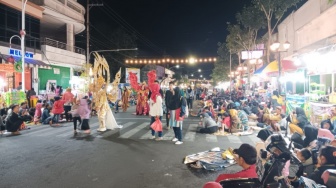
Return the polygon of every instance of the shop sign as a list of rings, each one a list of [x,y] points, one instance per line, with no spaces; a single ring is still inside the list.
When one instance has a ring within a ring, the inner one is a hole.
[[[12,64],[0,64],[0,70],[6,72],[14,72],[14,65]]]
[[[21,57],[21,50],[13,49],[9,49],[9,54],[13,56]],[[26,58],[33,59],[34,54],[30,52],[26,52],[25,57]]]

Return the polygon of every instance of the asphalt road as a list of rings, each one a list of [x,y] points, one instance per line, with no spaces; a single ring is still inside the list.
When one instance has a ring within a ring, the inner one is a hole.
[[[96,131],[98,125],[96,116],[89,120],[93,131],[89,137],[81,134],[74,136],[72,123],[64,123],[62,127],[55,128],[46,125],[38,126],[32,126],[30,130],[24,130],[20,136],[11,136],[3,135],[0,139],[0,188],[19,188],[23,187],[36,188],[150,188],[186,188],[201,187],[205,182],[213,180],[221,173],[230,173],[240,170],[239,166],[232,166],[217,172],[210,172],[203,170],[195,170],[183,164],[183,158],[187,155],[208,150],[215,147],[219,147],[225,149],[229,147],[238,147],[242,143],[253,143],[257,141],[255,134],[248,136],[225,136],[203,135],[195,132],[198,122],[198,118],[189,118],[185,120],[183,127],[184,143],[180,145],[176,145],[172,142],[173,130],[164,130],[164,141],[149,140],[149,117],[132,115],[135,109],[130,108],[128,112],[115,114],[118,123],[124,125],[124,129],[108,131],[102,134]]]

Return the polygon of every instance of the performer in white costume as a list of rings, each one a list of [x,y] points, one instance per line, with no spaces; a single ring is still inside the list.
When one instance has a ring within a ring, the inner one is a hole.
[[[122,128],[122,126],[118,125],[112,113],[112,111],[108,104],[108,97],[105,85],[106,85],[105,78],[104,80],[103,75],[107,74],[107,83],[109,83],[109,76],[110,78],[109,68],[107,63],[104,57],[99,56],[99,54],[95,53],[95,61],[93,71],[94,77],[93,81],[90,85],[90,90],[93,94],[93,100],[98,117],[99,121],[99,126],[98,131],[105,131],[108,129]]]

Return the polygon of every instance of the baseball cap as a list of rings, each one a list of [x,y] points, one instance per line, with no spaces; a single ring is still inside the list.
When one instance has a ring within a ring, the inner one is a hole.
[[[234,152],[235,153],[237,154],[244,159],[247,164],[252,165],[256,163],[257,152],[256,151],[255,147],[252,146],[248,144],[243,144],[238,148],[240,149],[235,149]]]

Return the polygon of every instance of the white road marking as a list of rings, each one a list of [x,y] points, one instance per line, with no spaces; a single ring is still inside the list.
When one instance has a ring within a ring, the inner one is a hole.
[[[187,130],[187,133],[186,133],[184,138],[182,139],[185,141],[191,141],[191,142],[195,140],[197,128],[198,126],[198,124],[190,124]]]
[[[120,136],[118,137],[121,138],[129,138],[134,135],[141,130],[148,126],[149,123],[147,122],[145,122],[128,131]]]
[[[206,134],[206,141],[209,142],[218,142],[217,137],[217,136],[209,134]]]

